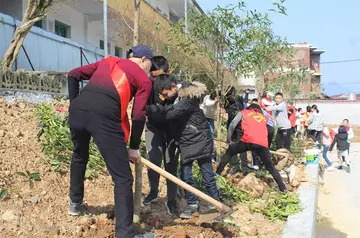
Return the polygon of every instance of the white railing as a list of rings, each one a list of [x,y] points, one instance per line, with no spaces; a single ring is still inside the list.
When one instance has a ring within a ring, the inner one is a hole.
[[[104,51],[94,47],[84,46],[79,43],[66,38],[61,37],[53,33],[41,29],[37,27],[33,27],[26,37],[23,44],[24,47],[21,49],[13,69],[19,69],[41,71],[67,71],[80,66],[95,62],[103,57]],[[21,22],[10,16],[0,13],[0,57],[2,57],[7,49],[13,37],[15,26],[19,26]]]

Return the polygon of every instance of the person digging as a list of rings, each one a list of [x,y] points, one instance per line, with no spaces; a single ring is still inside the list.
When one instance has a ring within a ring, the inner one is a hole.
[[[89,144],[92,136],[105,162],[114,183],[115,213],[116,221],[115,228],[116,238],[126,238],[155,237],[152,233],[141,235],[135,235],[133,224],[133,194],[132,187],[133,179],[129,161],[139,163],[141,159],[139,148],[141,137],[145,122],[146,104],[151,90],[152,84],[147,74],[152,66],[158,68],[154,62],[151,50],[147,46],[139,45],[131,48],[128,53],[128,60],[110,56],[92,64],[74,69],[68,73],[68,84],[70,100],[69,115],[69,125],[72,141],[74,146],[70,170],[70,197],[68,214],[76,216],[81,215],[84,211],[83,201],[84,195],[84,180],[86,168],[89,158]],[[132,127],[130,136],[130,126],[127,114],[128,103],[134,98],[132,114]],[[89,80],[88,84],[79,92],[79,83],[83,80]],[[125,147],[130,137],[130,148]]]
[[[232,121],[229,127],[227,137],[227,141],[231,142],[231,138],[234,131],[235,126],[240,123],[243,131],[243,134],[240,140],[234,143],[231,143],[225,153],[221,159],[220,163],[216,171],[217,175],[221,175],[225,167],[228,163],[231,157],[239,153],[249,151],[253,151],[259,156],[266,168],[273,177],[277,184],[281,192],[286,192],[286,188],[279,173],[274,166],[271,160],[271,156],[268,147],[268,133],[266,125],[268,120],[262,111],[259,105],[255,104],[251,104],[248,108],[238,113]]]

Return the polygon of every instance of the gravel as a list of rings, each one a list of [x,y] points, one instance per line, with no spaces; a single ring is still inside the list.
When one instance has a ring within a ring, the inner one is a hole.
[[[50,102],[54,100],[54,96],[44,93],[25,92],[19,91],[0,91],[0,97],[2,97],[8,102],[15,102],[18,100],[22,100],[26,101],[30,103],[36,103],[34,104],[45,102]]]

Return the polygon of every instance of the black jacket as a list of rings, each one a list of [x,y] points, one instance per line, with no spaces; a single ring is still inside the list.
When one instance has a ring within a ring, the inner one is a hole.
[[[344,126],[340,126],[338,130],[338,134],[336,134],[334,139],[330,147],[330,151],[332,150],[335,145],[336,143],[337,145],[337,149],[340,151],[346,151],[348,148],[348,135],[345,127]]]
[[[210,127],[204,114],[199,106],[200,102],[199,98],[201,93],[205,92],[206,88],[204,84],[192,82],[192,85],[179,89],[179,101],[173,105],[162,106],[160,105],[152,105],[147,107],[147,114],[149,118],[157,117],[155,118],[163,117],[165,120],[170,122],[171,128],[175,141],[178,142],[181,155],[181,159],[182,163],[187,163],[191,161],[208,158],[210,160],[213,149],[213,141],[211,135]]]

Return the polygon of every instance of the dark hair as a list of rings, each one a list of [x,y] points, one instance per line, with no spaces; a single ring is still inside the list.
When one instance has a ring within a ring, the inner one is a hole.
[[[279,96],[283,97],[283,94],[281,92],[277,92],[275,96]]]
[[[161,74],[156,77],[154,84],[155,91],[160,92],[165,89],[168,90],[170,90],[171,89],[173,84],[177,84],[177,82],[176,78],[170,75],[165,74]]]
[[[300,112],[301,112],[302,108],[298,108],[297,111]]]
[[[210,93],[210,98],[211,100],[215,100],[216,96],[216,92],[215,91]]]
[[[258,99],[257,98],[253,98],[251,101],[252,102],[258,102]]]
[[[348,124],[349,122],[349,120],[348,119],[344,119],[343,121],[347,121]]]
[[[267,91],[263,91],[262,98],[268,97],[267,96],[268,92]]]
[[[154,61],[159,67],[161,69],[166,73],[168,72],[169,68],[169,64],[167,59],[163,56],[154,56],[153,59]],[[150,71],[154,71],[156,69],[152,67]]]
[[[253,103],[251,104],[247,107],[247,109],[255,111],[259,113],[263,114],[263,112],[261,108],[258,104]]]
[[[317,105],[314,104],[314,106],[313,104],[311,108],[315,110],[316,110],[317,113],[319,113],[319,111]]]
[[[309,106],[307,106],[306,109],[307,112],[311,112],[311,107]]]

